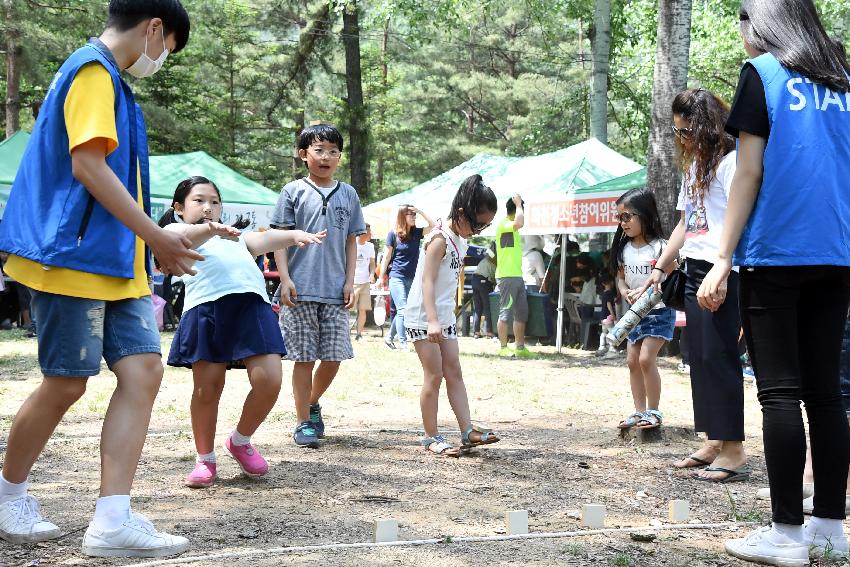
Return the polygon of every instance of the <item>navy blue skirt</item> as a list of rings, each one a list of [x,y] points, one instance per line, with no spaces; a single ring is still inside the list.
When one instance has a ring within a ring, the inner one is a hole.
[[[167,362],[171,366],[191,368],[193,363],[200,361],[228,364],[228,368],[243,367],[239,362],[254,355],[271,354],[286,355],[286,350],[276,315],[269,304],[255,293],[228,294],[214,301],[201,304],[183,313],[173,340]]]

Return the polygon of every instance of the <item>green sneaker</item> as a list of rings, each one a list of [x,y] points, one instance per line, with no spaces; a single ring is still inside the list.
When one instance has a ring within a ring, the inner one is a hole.
[[[516,355],[514,350],[508,347],[503,347],[498,351],[498,356],[504,358],[515,358]]]
[[[524,346],[515,350],[515,354],[518,358],[533,359],[537,358],[537,354],[529,350]]]

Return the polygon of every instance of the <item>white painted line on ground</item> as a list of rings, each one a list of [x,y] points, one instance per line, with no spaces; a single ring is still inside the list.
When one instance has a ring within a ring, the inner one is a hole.
[[[342,550],[416,546],[456,543],[474,543],[536,539],[549,539],[583,537],[616,533],[650,532],[684,530],[710,530],[734,528],[752,524],[747,522],[724,522],[712,524],[681,524],[655,527],[615,528],[566,532],[545,532],[513,535],[457,537],[441,538],[374,543],[342,543],[260,549],[256,548],[194,556],[152,561],[136,564],[135,567],[152,567],[196,563],[196,562],[255,557]]]
[[[372,428],[335,428],[330,432],[343,433],[405,433],[422,435],[424,430],[418,429]],[[67,441],[99,442],[101,439],[100,435],[79,437],[61,435],[56,437],[51,438],[47,443],[53,443]],[[145,437],[150,438],[159,438],[184,435],[191,435],[190,430],[178,430],[178,431],[159,433],[150,433]],[[289,434],[292,430],[263,430],[262,435],[272,435]],[[443,433],[460,435],[460,430],[442,430]],[[224,433],[218,433],[215,437],[225,437],[229,435],[229,431]]]

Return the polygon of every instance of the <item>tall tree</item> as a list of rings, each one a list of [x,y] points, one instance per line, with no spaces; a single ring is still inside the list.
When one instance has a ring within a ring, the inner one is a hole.
[[[20,33],[16,19],[15,0],[4,0],[3,5],[5,16],[5,44],[6,66],[5,134],[7,138],[14,134],[20,127],[20,106],[21,48],[19,44]]]
[[[360,43],[359,9],[357,0],[350,0],[346,3],[343,13],[343,26],[342,37],[344,46],[346,75],[349,142],[349,161],[351,177],[351,184],[355,187],[362,198],[369,196],[368,173],[368,132],[366,122],[366,112],[363,95]]]
[[[674,135],[671,128],[672,120],[672,101],[676,94],[687,87],[691,24],[692,0],[658,0],[658,10],[656,42],[656,55],[653,84],[652,112],[647,163],[647,186],[654,190],[665,232],[670,230],[674,221],[676,201],[679,188],[679,177],[674,155]]]
[[[594,14],[594,30],[592,38],[593,76],[591,95],[590,123],[591,127],[591,135],[603,143],[608,144],[608,87],[609,63],[611,39],[611,9],[610,0],[596,0]]]

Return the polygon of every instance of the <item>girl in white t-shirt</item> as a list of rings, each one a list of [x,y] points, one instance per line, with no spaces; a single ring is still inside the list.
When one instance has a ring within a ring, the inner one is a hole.
[[[484,185],[480,175],[473,175],[463,182],[454,198],[447,225],[438,224],[424,239],[424,252],[420,255],[404,315],[405,326],[409,341],[413,343],[424,371],[424,379],[420,400],[425,435],[421,442],[425,449],[439,456],[459,456],[463,450],[473,446],[494,443],[500,440],[493,432],[473,425],[471,420],[468,399],[460,365],[456,326],[455,310],[459,273],[462,269],[468,246],[466,239],[481,232],[491,224],[497,210],[497,200],[491,189]],[[448,397],[462,434],[462,446],[454,447],[438,432],[437,421],[439,390],[444,377],[446,381]]]
[[[620,293],[631,305],[643,294],[644,283],[655,268],[655,264],[666,244],[662,237],[662,229],[654,194],[645,188],[628,191],[616,201],[619,224],[612,247],[617,263],[617,286]],[[619,428],[624,429],[635,427],[646,429],[660,427],[663,417],[659,409],[661,390],[661,381],[656,362],[658,352],[664,344],[672,339],[675,322],[675,311],[661,303],[648,313],[628,336],[627,359],[635,411],[619,423]]]
[[[160,226],[185,235],[205,260],[195,265],[196,275],[182,276],[186,292],[183,314],[171,345],[168,365],[192,368],[194,384],[190,410],[197,457],[194,468],[186,477],[184,483],[191,488],[211,487],[216,477],[216,460],[214,442],[219,401],[224,387],[226,370],[232,361],[242,361],[247,369],[251,389],[245,401],[240,419],[235,429],[225,442],[225,447],[246,475],[253,478],[266,475],[268,463],[251,444],[250,439],[274,406],[281,387],[281,357],[286,351],[277,320],[268,298],[263,276],[253,258],[275,250],[321,242],[325,232],[314,234],[294,230],[241,233],[238,228],[221,224],[222,203],[219,189],[205,177],[195,176],[182,181],[177,188],[170,208],[159,221]]]

